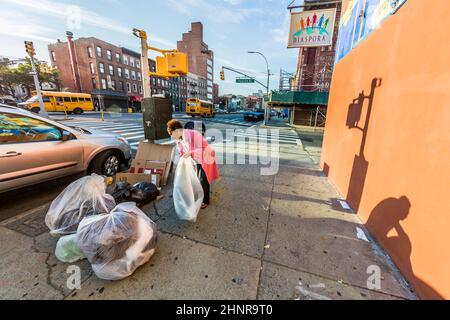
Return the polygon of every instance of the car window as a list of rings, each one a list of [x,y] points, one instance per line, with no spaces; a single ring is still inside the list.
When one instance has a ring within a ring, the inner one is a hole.
[[[76,97],[72,97],[71,100],[71,102],[78,102],[78,99]]]
[[[70,97],[64,97],[63,100],[64,98],[64,102],[71,102],[71,101]]]
[[[46,96],[43,97],[43,102],[45,103],[46,102],[50,102],[50,97]]]
[[[22,115],[4,113],[0,113],[0,144],[33,142],[61,140],[62,134],[60,130],[56,127],[43,121]]]

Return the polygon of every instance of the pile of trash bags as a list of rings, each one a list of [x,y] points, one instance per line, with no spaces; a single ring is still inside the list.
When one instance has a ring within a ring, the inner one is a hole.
[[[132,202],[126,202],[119,205],[108,214],[91,216],[84,219],[80,224],[77,233],[77,242],[78,246],[90,262],[97,277],[108,280],[116,280],[124,278],[130,275],[140,266],[148,261],[155,251],[157,238],[156,235],[156,224],[151,220]]]
[[[69,185],[52,203],[45,218],[46,224],[49,228],[52,236],[60,237],[56,246],[55,255],[60,261],[70,263],[86,258],[90,262],[97,277],[107,280],[119,280],[131,275],[137,268],[147,262],[155,252],[157,239],[155,223],[149,218],[137,207],[135,202],[125,202],[117,205],[114,197],[106,193],[106,185],[103,177],[95,174],[81,178]],[[136,199],[142,203],[155,198],[157,187],[148,183],[141,183],[130,188],[130,196],[125,199]]]
[[[195,161],[191,157],[185,158],[181,157],[179,161],[175,173],[173,195],[174,205],[177,215],[180,219],[195,222],[203,201],[204,196],[204,192],[197,174],[196,165]]]
[[[132,186],[128,183],[124,181],[119,181],[116,185],[112,195],[117,203],[125,202],[129,201],[136,202],[139,207],[144,205],[156,199],[160,195],[158,188],[153,183],[145,182],[141,182],[137,183]]]
[[[56,236],[62,236],[75,233],[81,220],[86,216],[97,214],[109,213],[116,205],[114,198],[110,195],[106,193],[106,185],[102,176],[94,174],[93,175],[80,178],[69,185],[51,204],[45,218],[45,224],[49,227],[51,235]]]

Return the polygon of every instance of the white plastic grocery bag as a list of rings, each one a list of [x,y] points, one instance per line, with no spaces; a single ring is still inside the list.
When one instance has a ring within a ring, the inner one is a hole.
[[[45,219],[46,224],[50,230],[50,234],[54,236],[61,236],[75,233],[81,220],[86,216],[103,213],[107,213],[115,207],[115,202],[113,197],[106,193],[106,185],[102,176],[94,174],[83,177],[75,181],[65,188],[61,194],[53,200],[47,213]]]
[[[60,262],[72,263],[85,258],[84,254],[80,249],[77,244],[77,234],[72,234],[70,235],[62,236],[58,241],[56,246],[55,255]]]
[[[187,158],[181,157],[178,163],[175,174],[173,196],[174,204],[177,215],[180,219],[195,222],[202,203],[204,195],[202,187],[196,171],[196,163],[191,157]]]
[[[95,215],[84,218],[79,225],[77,232],[77,244],[92,265],[92,268],[98,278],[109,280],[119,280],[131,275],[137,268],[147,262],[155,252],[157,239],[156,226],[154,222],[149,218],[138,208],[134,202],[127,202],[117,205],[109,214]]]

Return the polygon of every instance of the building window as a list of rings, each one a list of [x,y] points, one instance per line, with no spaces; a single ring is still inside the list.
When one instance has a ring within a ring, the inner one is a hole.
[[[109,74],[112,76],[114,76],[114,66],[113,65],[109,65]]]
[[[136,59],[136,67],[139,68],[140,68],[140,60]]]
[[[135,66],[134,59],[135,58],[130,57],[130,66],[133,67]]]
[[[98,46],[96,47],[97,51],[97,55],[98,57],[102,57],[102,48]]]
[[[116,58],[116,62],[119,63],[121,62],[121,58],[119,53],[117,53],[115,54]]]
[[[130,77],[129,69],[125,69],[125,75],[126,79],[129,79]]]
[[[140,82],[141,80],[141,73],[139,72],[137,72],[137,78]]]
[[[106,79],[103,79],[102,77],[101,82],[101,88],[103,89],[107,89],[107,84]]]
[[[119,88],[118,86],[119,90],[120,91],[124,91],[124,86],[123,82],[119,81]]]
[[[91,74],[95,74],[95,68],[93,63],[90,63],[90,68]]]
[[[111,61],[112,59],[112,54],[111,50],[107,50],[107,59]]]
[[[142,94],[142,87],[143,86],[139,85],[139,93]]]
[[[51,54],[53,62],[56,62],[56,58],[55,53],[54,51],[51,51]]]
[[[86,48],[88,49],[88,57],[91,58],[93,57],[92,48],[90,47]]]
[[[157,82],[158,86],[162,85],[161,84],[161,81],[158,77]]]
[[[124,55],[123,58],[123,63],[126,65],[128,65],[128,56]]]
[[[137,85],[135,84],[133,84],[133,91],[136,92],[137,92]]]
[[[120,67],[117,68],[118,74],[119,75],[117,76],[122,77],[122,68]]]
[[[111,85],[110,83],[111,89],[115,91],[116,89],[116,84],[115,80],[111,80]]]
[[[213,61],[209,59],[207,61],[208,66],[212,66],[211,67],[213,66]]]
[[[131,84],[130,83],[126,83],[127,87],[127,91],[130,92],[131,92]]]
[[[97,89],[97,83],[95,78],[92,78],[92,83],[93,89]]]
[[[102,72],[102,75],[105,71],[104,66],[104,64],[100,62],[99,65],[99,70],[101,74]]]
[[[132,80],[136,80],[136,73],[133,69],[131,75]]]
[[[156,85],[156,81],[155,78],[152,78],[151,81],[152,81],[152,85]]]

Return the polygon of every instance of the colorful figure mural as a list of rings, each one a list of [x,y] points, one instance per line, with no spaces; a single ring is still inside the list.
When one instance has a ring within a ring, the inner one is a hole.
[[[311,11],[304,11],[291,13],[291,21],[288,48],[328,46],[332,44],[334,32],[336,13],[336,8],[326,9]]]
[[[375,29],[380,26],[384,19],[385,19],[398,10],[407,0],[343,0],[341,18],[339,28],[339,33],[335,61],[336,64],[343,58],[363,39],[367,36]],[[363,20],[359,12],[365,12],[365,17]]]

